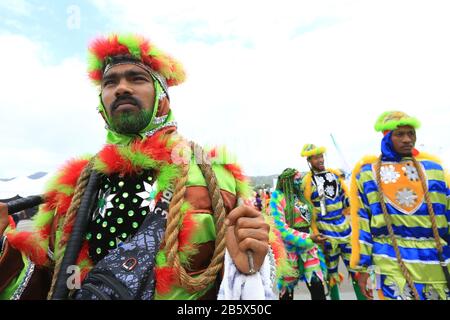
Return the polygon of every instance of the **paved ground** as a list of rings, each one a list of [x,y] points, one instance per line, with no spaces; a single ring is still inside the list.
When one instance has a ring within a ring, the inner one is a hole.
[[[339,267],[340,272],[345,275],[345,278],[340,286],[340,294],[341,300],[356,300],[356,296],[355,296],[351,282],[351,279],[347,278],[347,274],[344,263],[341,260]],[[302,282],[295,288],[294,295],[294,300],[311,300],[309,292],[305,284]]]

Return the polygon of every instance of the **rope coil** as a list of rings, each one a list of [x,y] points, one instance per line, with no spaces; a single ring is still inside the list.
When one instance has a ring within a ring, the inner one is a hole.
[[[225,235],[226,227],[224,223],[226,213],[223,201],[215,174],[212,169],[209,159],[201,147],[191,142],[191,148],[197,156],[200,150],[201,157],[199,165],[201,171],[205,178],[209,194],[211,198],[217,233],[215,243],[215,249],[210,263],[204,272],[194,278],[187,273],[186,269],[182,266],[178,255],[179,245],[178,240],[180,220],[182,217],[180,211],[181,206],[184,200],[186,189],[186,184],[188,177],[189,164],[182,164],[182,174],[176,185],[173,198],[169,207],[169,212],[167,220],[167,227],[165,235],[165,247],[167,254],[167,264],[174,266],[178,273],[180,286],[191,292],[204,290],[212,283],[216,280],[218,274],[222,268],[226,245],[225,242]]]
[[[67,226],[72,225],[74,222],[81,203],[82,198],[86,190],[92,170],[93,162],[95,158],[94,156],[93,159],[85,166],[78,179],[75,187],[74,194],[70,206],[61,223],[63,227],[62,226],[62,230],[65,230]],[[66,244],[70,236],[70,233],[63,233],[59,242],[54,244],[58,246],[59,255],[55,263],[53,275],[50,290],[48,295],[48,299],[52,299],[55,287],[60,271],[64,255],[60,252]]]

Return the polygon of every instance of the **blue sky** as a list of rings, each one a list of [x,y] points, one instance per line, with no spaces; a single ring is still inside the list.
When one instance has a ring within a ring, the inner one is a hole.
[[[3,44],[0,54],[0,66],[4,75],[0,80],[0,86],[6,94],[0,95],[0,119],[7,119],[0,127],[0,143],[6,156],[0,157],[0,177],[25,176],[37,171],[54,171],[69,158],[87,153],[94,153],[103,145],[105,137],[104,124],[95,110],[98,100],[98,91],[87,81],[85,60],[87,44],[94,36],[115,31],[142,33],[183,63],[188,75],[187,82],[171,90],[171,104],[183,135],[202,144],[213,145],[227,145],[234,153],[250,175],[275,174],[287,167],[306,168],[306,163],[298,156],[304,143],[313,143],[327,146],[330,151],[327,157],[329,166],[340,167],[346,162],[353,166],[364,154],[378,154],[380,137],[372,128],[377,116],[386,110],[399,109],[418,117],[424,123],[418,134],[418,147],[441,157],[446,164],[450,164],[450,142],[441,137],[449,135],[450,103],[450,42],[450,2],[442,0],[419,1],[413,0],[336,0],[310,1],[302,0],[252,1],[168,0],[162,1],[112,0],[58,1],[4,0],[0,2],[0,40]],[[337,141],[345,159],[335,150],[330,137],[331,132]]]
[[[15,1],[5,0],[0,5],[0,31],[23,35],[32,40],[43,44],[50,57],[48,62],[55,64],[59,63],[66,57],[76,55],[83,59],[85,55],[85,48],[88,41],[97,35],[106,32],[110,29],[110,22],[94,4],[90,1],[69,1],[65,0],[55,1],[48,0],[40,1],[35,0],[19,1]]]

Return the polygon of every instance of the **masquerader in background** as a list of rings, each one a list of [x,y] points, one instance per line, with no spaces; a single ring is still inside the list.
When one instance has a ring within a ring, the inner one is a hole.
[[[273,217],[276,227],[280,234],[287,251],[289,265],[293,272],[283,274],[278,280],[278,286],[281,300],[293,300],[294,290],[299,281],[304,281],[310,292],[312,300],[326,300],[326,296],[324,288],[326,277],[326,267],[323,255],[317,244],[322,244],[326,238],[319,234],[311,234],[310,229],[310,212],[304,202],[300,189],[301,174],[294,169],[285,169],[278,179],[276,189],[271,195],[268,213]]]
[[[372,291],[366,288],[370,273],[375,271],[379,299],[409,299],[424,300],[449,298],[449,277],[448,263],[450,259],[449,234],[450,209],[449,204],[449,185],[440,162],[435,157],[418,151],[414,148],[416,141],[416,130],[419,126],[419,120],[399,111],[384,112],[375,123],[375,130],[384,134],[381,144],[381,153],[380,157],[368,156],[362,159],[353,171],[351,189],[352,247],[351,266],[360,268],[363,273],[360,278],[360,288],[368,298],[372,298]]]
[[[306,157],[310,170],[303,178],[301,188],[306,201],[312,207],[312,229],[314,234],[323,234],[327,239],[323,247],[328,269],[328,279],[330,287],[330,295],[332,300],[340,300],[338,284],[342,281],[342,277],[338,270],[339,258],[343,260],[350,274],[355,293],[358,300],[365,300],[359,289],[357,279],[358,274],[353,270],[349,268],[349,263],[351,251],[350,243],[351,231],[350,225],[345,216],[349,214],[349,201],[347,187],[340,171],[329,169],[325,169],[324,160],[325,147],[317,147],[312,144],[307,144],[302,149],[301,156]]]

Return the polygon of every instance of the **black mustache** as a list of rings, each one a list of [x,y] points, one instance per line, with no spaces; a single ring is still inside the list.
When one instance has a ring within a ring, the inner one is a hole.
[[[136,98],[132,96],[120,96],[112,103],[111,104],[110,109],[113,111],[117,109],[120,104],[128,103],[136,106],[140,109],[142,109],[142,103]]]

